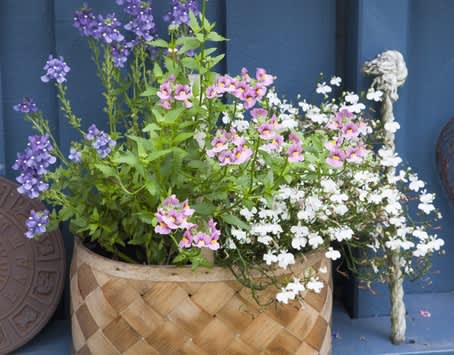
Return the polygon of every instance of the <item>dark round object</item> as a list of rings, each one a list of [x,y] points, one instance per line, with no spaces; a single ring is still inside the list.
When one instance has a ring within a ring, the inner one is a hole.
[[[37,239],[31,240],[27,239],[24,234],[26,230],[25,222],[29,215],[31,209],[38,211],[45,209],[44,205],[36,200],[31,200],[17,192],[17,185],[7,179],[0,177],[0,354],[6,354],[22,346],[30,340],[46,325],[59,303],[64,285],[65,271],[65,254],[62,236],[59,231],[44,234]]]
[[[440,178],[448,197],[452,203],[454,200],[454,118],[451,118],[443,128],[440,134],[437,142],[436,151],[436,160],[437,168]]]

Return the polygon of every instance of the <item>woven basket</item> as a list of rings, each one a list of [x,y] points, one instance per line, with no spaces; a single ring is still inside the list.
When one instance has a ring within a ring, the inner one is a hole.
[[[318,274],[325,284],[320,294],[306,293],[303,307],[298,301],[288,305],[272,304],[263,309],[253,300],[248,289],[239,284],[228,269],[217,267],[210,269],[200,269],[195,272],[188,268],[142,266],[113,261],[89,251],[76,239],[71,268],[71,312],[74,355],[109,355],[118,354],[139,355],[168,354],[239,354],[249,355],[258,354],[295,354],[306,355],[331,353],[331,342],[332,284],[329,261],[324,257],[323,252],[313,252],[301,263],[291,269],[298,274],[310,267],[316,270],[325,265],[329,272]]]

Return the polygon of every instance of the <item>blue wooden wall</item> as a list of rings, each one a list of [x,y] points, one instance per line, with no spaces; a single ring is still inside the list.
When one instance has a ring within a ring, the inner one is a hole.
[[[278,77],[277,85],[280,92],[293,100],[299,92],[313,98],[313,87],[321,71],[327,75],[340,74],[345,78],[345,89],[361,90],[369,83],[359,72],[364,61],[387,49],[398,49],[405,55],[409,71],[409,77],[396,108],[396,115],[402,127],[398,137],[398,146],[403,156],[429,183],[429,190],[434,190],[439,196],[438,202],[445,217],[442,234],[446,241],[447,257],[436,257],[430,285],[425,281],[407,285],[407,292],[440,292],[454,290],[454,278],[451,271],[454,267],[454,258],[449,257],[454,244],[450,235],[454,227],[453,208],[444,197],[435,168],[434,153],[436,139],[444,123],[454,115],[453,93],[449,86],[454,78],[454,45],[450,44],[454,33],[454,2],[450,0],[344,0],[208,0],[208,11],[211,18],[216,20],[219,31],[231,39],[226,45],[227,57],[222,69],[235,74],[244,66],[251,68],[263,66]],[[22,150],[31,129],[12,108],[23,96],[32,96],[48,117],[64,149],[68,150],[68,143],[74,134],[59,114],[53,86],[40,83],[42,67],[49,53],[63,55],[72,69],[69,75],[69,94],[76,113],[83,117],[86,126],[93,122],[103,126],[102,103],[99,84],[96,78],[85,41],[72,26],[72,12],[81,5],[82,0],[0,0],[0,156],[1,174],[13,178],[11,167],[17,151]],[[380,288],[378,297],[352,287],[348,292],[348,302],[355,317],[387,313],[387,296],[385,288]],[[91,0],[88,4],[99,13],[119,11],[114,0]],[[162,31],[164,27],[162,17],[168,7],[168,0],[154,0],[155,17]],[[71,246],[70,238],[66,238],[69,251]]]

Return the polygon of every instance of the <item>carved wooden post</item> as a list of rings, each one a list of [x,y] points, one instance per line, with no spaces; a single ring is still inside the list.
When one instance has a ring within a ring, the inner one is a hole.
[[[394,123],[393,104],[398,98],[397,89],[404,84],[408,73],[404,59],[401,53],[397,51],[390,50],[378,55],[374,60],[365,63],[364,70],[365,74],[375,76],[372,85],[375,89],[381,90],[383,94],[382,110],[381,111],[383,124],[389,124]],[[391,328],[392,326],[391,339],[394,344],[398,344],[405,341],[406,324],[405,314],[406,314],[404,299],[403,278],[401,267],[401,259],[398,251],[392,253],[388,266],[389,274],[388,285],[389,285],[391,304]],[[389,130],[385,130],[384,147],[394,153],[395,149],[395,134]],[[386,173],[395,176],[395,168],[391,166],[387,169]]]

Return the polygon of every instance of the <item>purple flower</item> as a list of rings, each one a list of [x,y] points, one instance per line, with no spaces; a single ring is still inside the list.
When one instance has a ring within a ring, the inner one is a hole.
[[[13,109],[18,112],[27,113],[34,113],[38,111],[38,108],[33,99],[28,97],[24,97],[21,103],[18,104],[13,106]]]
[[[260,108],[255,108],[250,111],[252,118],[262,117],[266,118],[268,115],[268,111],[266,109]]]
[[[97,128],[95,124],[92,124],[88,129],[87,133],[85,136],[86,139],[90,141],[95,139],[100,133],[101,131]]]
[[[41,81],[46,83],[52,80],[56,80],[60,84],[66,81],[66,74],[70,71],[70,67],[66,63],[63,57],[55,58],[51,55],[49,55],[48,59],[43,69],[46,71],[46,75],[41,76]]]
[[[288,161],[293,163],[296,162],[303,161],[304,159],[303,153],[302,155],[303,150],[300,144],[292,144],[288,149],[287,153],[288,157]]]
[[[251,88],[249,89],[243,93],[243,97],[241,99],[243,100],[243,104],[245,109],[250,109],[254,107],[257,101],[257,97],[256,93],[254,89]]]
[[[164,17],[164,21],[174,24],[179,25],[183,24],[188,25],[189,23],[189,13],[192,11],[197,16],[200,12],[198,4],[196,0],[171,0],[171,8],[168,13]]]
[[[134,43],[132,42],[127,42],[126,44],[120,43],[113,45],[111,50],[112,52],[112,57],[113,63],[116,68],[123,68],[128,59],[129,54],[131,53],[131,49],[134,45]]]
[[[100,133],[92,144],[93,148],[95,148],[101,158],[105,158],[109,155],[112,150],[113,147],[116,146],[116,141],[112,140],[108,134],[102,131]]]
[[[301,144],[301,139],[295,132],[291,132],[288,137],[288,140],[293,143],[296,144]]]
[[[179,101],[182,101],[185,107],[188,108],[192,108],[192,103],[188,100],[193,97],[192,96],[192,90],[190,86],[188,85],[177,84],[175,89],[175,93],[174,98]]]
[[[345,154],[341,149],[337,148],[333,148],[330,152],[330,154],[326,160],[327,164],[334,168],[339,168],[343,166],[343,163],[345,159]]]
[[[28,231],[24,234],[27,238],[31,239],[46,232],[46,228],[48,224],[49,220],[49,211],[45,210],[36,212],[35,210],[31,210],[28,218],[25,223]]]
[[[92,9],[88,8],[85,3],[84,6],[79,10],[75,12],[73,26],[78,29],[82,36],[93,37],[95,33],[97,27],[97,23],[96,17],[92,11]]]
[[[208,99],[212,99],[222,97],[222,93],[218,90],[217,86],[213,85],[211,86],[209,86],[206,91],[206,95]]]
[[[279,135],[276,135],[272,140],[270,143],[266,144],[261,146],[261,149],[266,150],[264,151],[270,152],[278,150],[282,145],[283,141],[283,137]]]
[[[353,123],[348,123],[342,127],[343,136],[349,140],[355,138],[359,135],[358,125],[357,125]]]
[[[15,180],[21,184],[17,189],[18,193],[25,195],[31,199],[38,198],[41,192],[48,190],[49,185],[42,180],[41,181],[41,177],[30,170],[30,171],[20,174]]]
[[[124,12],[133,16],[135,16],[140,12],[141,6],[141,0],[117,0],[116,3],[121,6],[126,5],[124,4],[128,5],[124,8]]]
[[[70,160],[76,163],[79,163],[81,160],[81,152],[77,150],[73,147],[70,148],[70,153],[68,157]]]
[[[160,85],[160,89],[157,93],[157,96],[162,100],[170,100],[172,97],[172,89],[171,85],[169,81],[167,81]]]
[[[270,123],[264,123],[259,126],[258,130],[260,138],[266,140],[271,140],[275,138],[276,134],[274,131],[274,125]]]
[[[121,25],[120,21],[115,17],[115,14],[110,14],[105,17],[101,15],[98,16],[98,23],[96,28],[94,32],[94,36],[95,38],[103,40],[105,43],[110,44],[113,42],[121,42],[124,40],[124,36],[120,33],[119,29]]]
[[[145,2],[141,2],[139,11],[134,14],[132,19],[124,26],[125,29],[134,33],[137,37],[142,38],[146,41],[153,40],[156,36],[156,27],[152,11],[151,4]]]
[[[186,248],[191,248],[193,241],[193,236],[191,230],[197,227],[197,225],[193,225],[193,226],[185,231],[181,240],[179,243],[179,247],[183,249]]]

